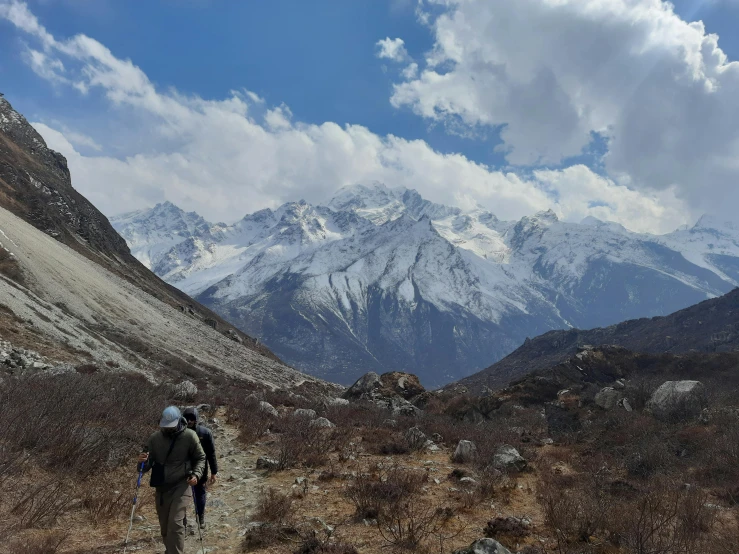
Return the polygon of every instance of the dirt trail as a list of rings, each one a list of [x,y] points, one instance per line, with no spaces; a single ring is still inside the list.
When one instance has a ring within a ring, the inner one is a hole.
[[[244,449],[237,439],[237,432],[234,427],[226,423],[223,411],[218,411],[213,418],[207,419],[206,424],[213,432],[216,444],[219,467],[219,482],[209,490],[206,512],[207,529],[203,532],[203,544],[206,552],[241,552],[239,547],[246,519],[253,511],[259,490],[265,483],[264,471],[255,471],[256,460],[260,453],[253,449]],[[164,550],[161,540],[154,504],[148,495],[138,514],[145,518],[135,522],[131,534],[129,551],[139,554],[161,554]],[[186,553],[201,554],[199,537],[197,529],[191,528],[186,539]],[[122,552],[122,547],[115,551],[109,546],[96,552]],[[194,521],[194,507],[188,511],[188,522]]]

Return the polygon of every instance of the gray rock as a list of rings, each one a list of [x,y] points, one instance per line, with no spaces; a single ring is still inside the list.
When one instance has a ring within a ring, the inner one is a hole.
[[[456,448],[452,458],[456,463],[468,463],[474,460],[477,455],[477,449],[474,442],[466,440],[460,440]]]
[[[311,421],[309,425],[321,428],[333,428],[337,426],[331,422],[331,421],[324,417],[320,417]]]
[[[623,398],[623,394],[614,388],[612,387],[605,387],[596,394],[594,400],[597,405],[607,410],[613,409],[619,405],[619,403]]]
[[[332,398],[328,399],[327,404],[331,406],[344,406],[349,405],[349,401],[347,399],[343,398]]]
[[[425,447],[427,440],[428,440],[426,434],[421,431],[418,427],[412,427],[406,431],[405,435],[405,439],[410,448],[414,450],[419,450]]]
[[[258,457],[256,464],[257,469],[261,469],[274,470],[279,468],[279,462],[271,458],[265,457]]]
[[[275,417],[279,417],[279,413],[274,406],[269,403],[265,401],[260,401],[259,404],[260,411],[261,411]]]
[[[506,548],[496,540],[489,538],[484,538],[473,542],[470,546],[455,551],[454,554],[512,554],[511,551]]]
[[[305,409],[299,408],[294,411],[292,415],[296,417],[299,417],[311,419],[316,419],[317,415],[316,411],[311,409]]]
[[[496,469],[517,472],[522,471],[528,466],[527,462],[519,453],[515,448],[509,445],[502,445],[497,450],[493,458],[493,465]]]
[[[371,393],[382,386],[380,376],[374,372],[368,372],[357,380],[344,394],[343,398],[347,399],[358,398],[365,396],[371,395]]]
[[[697,417],[705,406],[706,400],[704,385],[698,381],[686,380],[682,381],[668,381],[662,384],[653,394],[647,404],[646,408],[657,417],[667,417],[678,415]]]
[[[198,391],[197,387],[191,381],[185,380],[174,387],[173,395],[175,399],[189,401],[194,400],[194,397],[197,395]]]

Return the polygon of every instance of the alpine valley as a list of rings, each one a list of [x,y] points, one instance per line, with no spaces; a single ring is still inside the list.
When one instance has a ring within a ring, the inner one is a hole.
[[[113,227],[125,238],[134,256],[164,280],[198,300],[247,333],[258,338],[287,363],[322,378],[347,385],[366,372],[404,371],[417,374],[427,386],[439,386],[472,374],[507,355],[529,338],[553,329],[604,327],[628,319],[664,315],[729,291],[739,284],[739,228],[704,217],[694,227],[659,236],[632,232],[619,225],[588,218],[580,223],[561,222],[551,210],[515,221],[502,221],[482,207],[466,211],[429,202],[413,190],[389,188],[378,183],[345,187],[322,206],[299,201],[256,212],[231,225],[208,222],[195,213],[187,213],[170,203],[112,218]]]

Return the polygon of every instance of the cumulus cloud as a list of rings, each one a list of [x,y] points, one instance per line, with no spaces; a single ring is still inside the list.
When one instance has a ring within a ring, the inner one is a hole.
[[[63,41],[50,35],[21,4],[0,1],[0,14],[38,41],[44,68],[39,74],[54,82],[62,82],[86,94],[102,94],[127,117],[127,123],[142,136],[153,134],[157,140],[122,159],[105,154],[85,155],[78,148],[92,145],[54,121],[34,123],[50,146],[67,156],[75,186],[107,214],[137,209],[166,199],[213,220],[233,220],[255,210],[302,198],[312,202],[323,201],[341,186],[360,182],[381,181],[388,185],[414,188],[431,200],[452,204],[480,203],[502,218],[513,219],[552,207],[563,218],[577,221],[588,215],[619,222],[634,230],[667,231],[685,222],[687,211],[670,188],[657,193],[640,193],[580,165],[561,170],[513,173],[498,171],[458,154],[442,154],[423,141],[378,135],[360,125],[308,124],[296,121],[288,106],[269,107],[261,97],[249,91],[232,91],[221,100],[210,100],[170,90],[160,92],[133,61],[118,59],[106,46],[82,34]]]
[[[430,26],[436,40],[421,71],[395,84],[391,102],[397,107],[408,107],[422,117],[447,123],[457,133],[459,126],[501,128],[502,150],[511,164],[523,166],[557,164],[584,151],[596,132],[607,140],[607,153],[603,159],[607,173],[619,182],[643,190],[673,190],[696,210],[728,213],[739,199],[739,63],[730,61],[718,45],[718,35],[708,33],[701,22],[688,23],[675,14],[671,4],[661,0],[517,0],[513,2],[490,2],[486,0],[424,0],[420,20]]]
[[[408,54],[405,48],[403,40],[399,38],[391,39],[389,37],[381,40],[376,43],[377,51],[377,57],[388,59],[398,62],[402,62],[408,58]]]

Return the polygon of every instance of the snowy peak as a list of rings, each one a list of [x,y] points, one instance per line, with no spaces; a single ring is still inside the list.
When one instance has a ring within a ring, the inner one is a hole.
[[[426,215],[433,221],[462,213],[460,209],[434,203],[425,199],[415,190],[402,187],[391,189],[381,183],[374,183],[370,185],[353,185],[344,187],[337,192],[326,205],[336,211],[352,211],[376,224],[381,224],[399,217],[403,213],[407,213],[417,220]]]

